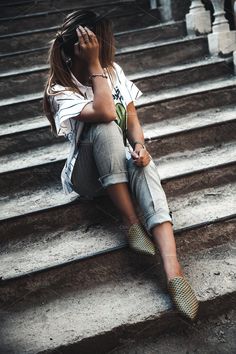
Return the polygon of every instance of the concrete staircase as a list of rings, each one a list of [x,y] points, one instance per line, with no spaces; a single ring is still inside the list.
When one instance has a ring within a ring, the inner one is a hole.
[[[78,7],[78,1],[20,0],[0,3],[1,16],[0,21],[0,125],[0,250],[1,254],[0,281],[1,326],[0,331],[0,354],[59,353],[107,353],[127,340],[148,335],[157,335],[173,326],[186,325],[175,311],[167,293],[160,257],[141,256],[129,250],[121,225],[121,219],[114,205],[105,196],[92,202],[76,200],[76,195],[64,196],[59,176],[68,152],[68,143],[62,138],[52,138],[47,120],[42,114],[42,92],[47,70],[47,44],[65,14]],[[114,22],[117,45],[116,59],[126,73],[144,93],[137,103],[137,111],[145,133],[147,147],[155,159],[172,214],[179,256],[185,271],[201,303],[199,319],[235,306],[236,281],[235,244],[236,187],[235,176],[236,81],[231,58],[209,57],[206,36],[190,37],[186,35],[184,20],[163,23],[160,9],[150,10],[146,1],[94,1],[79,1],[81,7],[89,7],[109,13]]]

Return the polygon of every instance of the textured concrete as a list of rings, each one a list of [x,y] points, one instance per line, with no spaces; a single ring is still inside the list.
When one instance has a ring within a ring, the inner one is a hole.
[[[63,0],[57,0],[55,4],[55,2],[49,2],[46,0],[41,0],[36,2],[36,5],[34,0],[30,1],[24,1],[10,2],[2,1],[5,3],[5,7],[1,4],[0,10],[1,8],[1,18],[5,18],[15,16],[22,16],[41,12],[45,12],[54,11],[59,9],[62,10],[66,9],[70,7],[77,7],[79,1],[75,0],[67,0],[66,2]],[[99,3],[95,0],[80,0],[80,7],[91,6],[98,6],[102,4],[106,4],[108,5],[113,2],[110,0],[105,0],[99,1]],[[131,4],[131,2],[133,1],[129,0]]]
[[[100,252],[110,248],[120,246],[121,243],[125,243],[123,230],[118,228],[122,223],[115,224],[112,217],[110,216],[111,221],[114,226],[108,226],[109,214],[105,221],[101,217],[101,212],[99,217],[99,209],[94,208],[94,215],[100,220],[93,225],[93,220],[87,218],[78,220],[76,225],[70,231],[70,224],[65,224],[63,228],[56,231],[56,229],[45,233],[39,233],[39,236],[35,238],[32,234],[27,238],[23,235],[12,241],[6,239],[6,235],[2,234],[3,240],[1,243],[1,267],[0,278],[5,279],[18,276],[27,272],[39,270],[42,268],[50,267],[78,257],[87,256],[96,252]],[[173,196],[168,198],[170,208],[174,222],[174,229],[178,230],[186,228],[196,228],[202,224],[213,223],[218,219],[230,219],[233,215],[236,216],[236,204],[234,196],[236,187],[236,183],[232,183],[227,185],[195,191],[178,197]],[[14,209],[15,200],[12,198],[10,202],[5,202],[5,211],[8,211],[8,215],[2,215],[3,218],[11,217],[10,212],[17,213],[17,208],[23,213],[32,212],[33,210],[29,210],[28,204],[32,206],[36,197],[38,198],[36,209],[49,207],[53,207],[56,202],[61,205],[64,201],[60,200],[61,193],[53,193],[53,189],[50,187],[50,194],[46,195],[41,190],[25,197],[17,198],[17,205]],[[79,203],[77,213],[81,215],[85,215],[83,203]],[[85,224],[91,224],[91,227],[85,232]]]
[[[236,352],[236,334],[235,330],[236,318],[236,313],[235,309],[232,309],[216,316],[212,314],[208,319],[199,320],[195,323],[191,325],[182,321],[181,322],[179,328],[173,329],[168,333],[164,333],[160,336],[155,336],[155,332],[152,336],[141,338],[137,330],[135,338],[125,340],[118,345],[117,348],[112,350],[112,354],[141,354],[145,353],[152,354],[166,354],[167,352],[173,354],[199,353],[210,354],[227,354]]]
[[[190,63],[185,65],[168,66],[168,68],[162,68],[154,70],[145,71],[131,75],[127,74],[130,78],[134,80],[137,85],[144,93],[149,92],[154,90],[159,92],[160,90],[172,88],[181,85],[198,82],[212,78],[223,77],[232,72],[232,62],[230,62],[228,66],[224,60],[216,58],[217,59],[211,59],[209,58],[204,60]],[[0,96],[3,100],[13,96],[28,94],[32,92],[38,92],[42,91],[46,80],[47,71],[43,70],[29,73],[25,73],[17,75],[13,75],[6,77],[0,78]]]
[[[234,106],[229,106],[222,109],[214,109],[198,112],[194,114],[188,115],[159,121],[152,123],[144,123],[143,126],[146,142],[149,148],[152,153],[153,157],[159,157],[164,156],[170,152],[174,152],[178,145],[181,151],[186,150],[192,150],[193,148],[200,147],[203,140],[206,145],[211,145],[232,139],[234,136],[233,128],[235,125],[235,115]],[[13,136],[12,141],[13,147],[17,148],[18,153],[11,153],[11,149],[7,150],[7,146],[11,141],[9,136],[5,140],[1,138],[2,143],[1,147],[2,155],[0,158],[0,173],[5,173],[20,170],[29,167],[38,166],[55,161],[60,161],[65,158],[70,145],[64,138],[60,139],[62,143],[55,143],[51,145],[43,146],[32,145],[32,140],[27,141],[27,137],[22,131],[18,138]],[[30,136],[40,136],[42,130],[31,132]],[[24,137],[24,143],[20,148],[20,141]],[[187,139],[192,135],[195,139]],[[35,147],[33,151],[31,147]]]
[[[115,45],[118,50],[126,46],[137,45],[146,42],[155,38],[155,41],[167,40],[167,39],[180,37],[186,35],[185,23],[182,21],[175,22],[171,21],[170,22],[157,24],[143,28],[131,29],[120,32],[115,32]],[[48,29],[44,28],[40,30],[29,31],[17,33],[10,37],[10,35],[0,36],[0,57],[4,55],[4,57],[11,56],[15,54],[26,53],[24,52],[32,50],[32,41],[34,44],[34,51],[39,53],[49,42],[53,38],[56,31],[55,27],[49,27]]]
[[[17,353],[37,353],[54,348],[63,351],[62,347],[71,346],[79,352],[86,353],[94,352],[95,348],[97,353],[102,353],[106,350],[114,348],[122,337],[132,337],[132,332],[137,324],[140,329],[144,329],[146,325],[156,323],[160,330],[176,323],[178,317],[173,310],[170,317],[171,304],[169,298],[161,284],[156,265],[147,265],[135,255],[128,256],[128,251],[121,256],[116,253],[111,254],[102,259],[97,258],[92,260],[88,264],[81,263],[64,273],[62,279],[58,273],[49,283],[45,282],[38,287],[39,283],[28,280],[17,285],[24,295],[20,300],[19,294],[9,293],[6,287],[2,289],[2,296],[5,292],[4,301],[2,305],[2,320],[4,324],[1,330],[2,342],[1,341],[2,351],[7,354],[13,350]],[[234,243],[229,244],[191,254],[185,249],[181,256],[186,275],[190,280],[203,309],[205,304],[218,299],[223,299],[228,295],[232,297],[231,304],[235,295],[235,266]],[[102,339],[101,346],[96,346],[95,342],[87,340],[96,337],[97,343]]]
[[[159,42],[157,34],[156,38],[152,38],[152,42],[128,47],[117,50],[117,61],[121,63],[122,67],[126,68],[126,73],[132,73],[141,72],[145,70],[181,63],[183,64],[188,62],[197,58],[201,58],[208,55],[207,39],[204,37],[194,38],[196,37],[188,37]],[[8,58],[0,57],[0,74],[8,75],[13,73],[31,70],[32,72],[32,67],[37,70],[43,65],[45,65],[48,50],[44,49],[37,53],[37,64],[35,61],[35,57],[30,53],[19,55],[15,55]],[[5,62],[6,58],[8,64],[6,70]],[[176,52],[174,57],[171,52]],[[135,66],[137,69],[133,70]],[[158,56],[158,62],[156,59]]]
[[[159,9],[153,10],[143,9],[139,7],[133,2],[131,7],[130,3],[121,2],[114,6],[114,2],[111,2],[111,6],[107,5],[99,8],[99,14],[109,14],[109,18],[111,18],[114,26],[114,30],[117,30],[117,28],[124,30],[134,28],[138,28],[143,25],[143,26],[147,26],[157,24],[160,20]],[[67,14],[77,9],[79,7],[77,6],[73,8],[68,8],[65,10],[58,9],[52,12],[47,13],[31,14],[33,15],[15,17],[10,26],[8,24],[11,18],[0,19],[0,24],[1,34],[10,34],[12,35],[17,32],[21,32],[22,30],[27,31],[38,29],[51,26],[59,26]]]
[[[137,103],[141,122],[150,122],[156,119],[157,113],[158,111],[159,120],[183,114],[187,114],[190,110],[195,111],[208,108],[215,107],[217,101],[217,106],[227,105],[235,102],[236,77],[233,75],[225,78],[220,77],[215,79],[204,81],[199,87],[198,83],[193,83],[189,85],[184,85],[180,87],[175,87],[168,89],[164,89],[159,92],[150,92],[147,96],[147,93],[140,97]],[[0,107],[1,121],[3,123],[18,119],[22,119],[22,108],[24,107],[23,113],[25,118],[36,116],[43,113],[42,110],[42,93],[33,93],[26,95],[21,95],[3,100],[0,100]],[[143,112],[143,107],[147,111]]]
[[[0,43],[6,46],[0,59],[0,84],[4,81],[5,89],[0,88],[0,167],[0,251],[1,255],[0,294],[1,327],[0,332],[0,354],[50,353],[77,354],[106,353],[137,337],[143,338],[153,334],[155,338],[184,322],[173,307],[166,290],[166,283],[159,253],[154,257],[140,256],[128,248],[120,213],[107,196],[92,201],[78,200],[76,193],[66,197],[62,191],[60,176],[69,142],[52,137],[47,119],[42,117],[42,85],[47,66],[45,61],[47,48],[39,50],[44,44],[39,37],[46,41],[59,23],[65,7],[74,6],[71,1],[60,0],[60,10],[56,11],[44,0],[36,1],[24,0],[21,9],[27,12],[17,18],[0,19]],[[178,255],[185,272],[201,303],[200,320],[209,315],[215,315],[235,307],[235,223],[236,217],[235,190],[236,186],[235,141],[236,118],[235,113],[236,86],[232,60],[224,58],[209,58],[207,36],[184,37],[183,22],[160,23],[162,9],[147,11],[147,1],[140,0],[134,5],[96,2],[101,11],[109,10],[114,22],[118,49],[116,59],[129,77],[144,93],[137,103],[137,112],[144,131],[147,147],[156,164],[173,218]],[[190,1],[168,0],[163,3],[173,18],[183,18]],[[9,16],[10,7],[16,14],[20,7],[9,4],[4,15]]]

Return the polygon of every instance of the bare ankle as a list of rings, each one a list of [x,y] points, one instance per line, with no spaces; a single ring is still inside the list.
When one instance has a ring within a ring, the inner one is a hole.
[[[124,223],[123,228],[126,230],[128,230],[133,224],[140,223],[140,222],[137,216],[135,215],[127,217],[123,217],[123,221]]]

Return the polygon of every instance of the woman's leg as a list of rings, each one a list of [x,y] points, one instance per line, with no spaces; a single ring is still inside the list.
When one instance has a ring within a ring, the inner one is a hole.
[[[168,282],[172,278],[176,276],[182,276],[183,272],[179,263],[177,256],[176,249],[176,245],[173,231],[173,227],[171,223],[167,221],[153,227],[151,231],[154,241],[157,245],[160,251],[165,271]]]
[[[108,195],[119,210],[123,219],[126,229],[134,223],[138,222],[138,219],[128,186],[128,175],[126,161],[125,148],[123,142],[122,131],[114,121],[113,123],[87,124],[81,136],[81,143],[79,152],[79,156],[76,162],[73,172],[72,179],[75,190],[82,196],[90,198],[106,194]]]
[[[177,258],[176,245],[173,230],[173,223],[171,215],[165,193],[163,189],[157,167],[152,159],[148,166],[142,167],[136,166],[131,159],[128,162],[128,167],[130,183],[130,187],[133,195],[138,204],[145,222],[147,230],[151,233],[152,237],[160,252],[162,259],[167,279],[169,280],[175,276],[183,275],[181,267]]]
[[[128,188],[128,183],[117,183],[111,185],[106,188],[106,190],[109,196],[113,202],[119,210],[123,219],[124,225],[125,223],[125,228],[128,229],[132,224],[140,222],[139,221],[139,220],[131,198],[129,189]]]
[[[99,180],[109,196],[120,212],[126,228],[128,228],[133,224],[139,222],[128,185],[129,181],[128,176],[128,172],[126,164],[126,159],[125,148],[123,140],[123,134],[121,128],[114,122],[98,124],[96,128],[93,131],[93,153],[100,176]]]

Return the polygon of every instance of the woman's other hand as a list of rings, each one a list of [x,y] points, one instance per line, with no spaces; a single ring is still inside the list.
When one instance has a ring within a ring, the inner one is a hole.
[[[99,59],[99,43],[95,34],[90,30],[86,27],[79,26],[76,30],[78,38],[78,42],[74,44],[74,52],[77,57],[81,60],[87,63],[88,67],[95,66],[99,64],[100,64]]]
[[[151,160],[152,159],[150,155],[146,149],[146,148],[141,147],[137,145],[135,148],[136,149],[132,152],[131,153],[132,159],[133,157],[134,162],[137,166],[144,167],[149,164],[149,163]]]

